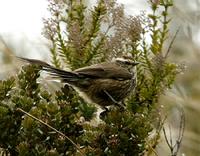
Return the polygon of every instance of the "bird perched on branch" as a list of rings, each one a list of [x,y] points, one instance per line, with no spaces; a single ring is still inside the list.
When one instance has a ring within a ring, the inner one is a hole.
[[[20,59],[28,62],[34,64],[41,66],[43,70],[47,72],[54,78],[59,78],[62,82],[74,87],[75,90],[78,90],[86,101],[91,103],[95,103],[104,108],[107,106],[114,105],[122,106],[123,101],[136,86],[136,74],[135,67],[138,63],[130,60],[130,59],[121,58],[117,58],[110,62],[105,62],[77,69],[73,71],[67,71],[56,68],[42,61],[34,59],[23,58],[19,57]]]

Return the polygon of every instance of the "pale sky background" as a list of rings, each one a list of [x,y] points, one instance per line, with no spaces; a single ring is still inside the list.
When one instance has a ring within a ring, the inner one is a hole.
[[[40,36],[41,36],[41,30],[43,26],[42,19],[43,17],[47,17],[49,14],[46,8],[48,4],[47,0],[0,0],[0,30],[0,34],[2,35],[10,33],[14,35],[18,35],[22,34],[28,37],[29,38],[36,38]],[[130,12],[128,13],[134,12],[138,13],[142,10],[144,10],[144,7],[140,0],[140,3],[136,2],[139,0],[118,0],[118,2],[123,3],[124,3],[126,8],[126,12]]]
[[[41,34],[43,26],[42,18],[50,16],[47,8],[48,0],[0,0],[0,37],[3,36],[6,42],[12,43],[15,51],[18,55],[22,51],[26,51],[28,48],[27,57],[32,57],[34,54],[36,57],[41,55],[46,56],[46,52],[44,55],[42,52],[48,49],[45,46],[45,42],[47,43],[45,39]],[[125,7],[125,12],[128,14],[134,15],[138,14],[142,11],[147,11],[150,9],[148,5],[147,0],[116,0],[120,3],[123,3]],[[195,39],[199,42],[200,38],[199,35],[196,35],[198,39]],[[182,0],[176,0],[178,5],[180,1]],[[97,0],[89,0],[93,2]]]
[[[47,53],[47,49],[45,43],[45,38],[41,34],[43,26],[42,18],[50,16],[47,9],[48,1],[46,0],[0,0],[0,37],[3,37],[6,42],[10,44],[17,55],[23,53],[27,55],[23,57],[28,57],[45,58]],[[147,7],[147,0],[116,0],[120,3],[123,3],[125,6],[125,12],[128,14],[139,14],[141,10],[146,10],[145,3]],[[94,0],[91,0],[91,4]]]
[[[0,0],[0,27],[0,34],[12,33],[18,35],[21,33],[26,35],[30,37],[33,37],[40,36],[41,32],[42,24],[42,17],[48,16],[47,5],[48,4],[46,0]]]

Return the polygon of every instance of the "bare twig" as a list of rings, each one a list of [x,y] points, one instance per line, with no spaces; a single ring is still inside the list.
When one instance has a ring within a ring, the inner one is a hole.
[[[181,112],[179,109],[181,115],[180,118],[180,122],[178,134],[178,137],[175,142],[173,146],[173,143],[171,131],[171,127],[169,125],[169,139],[167,136],[166,132],[165,127],[163,127],[163,131],[166,142],[171,152],[171,156],[177,156],[178,152],[180,148],[181,143],[182,141],[185,128],[185,115],[183,109],[181,109]]]
[[[175,40],[180,30],[180,27],[179,27],[176,32],[171,41],[166,53],[164,57],[167,58],[168,55],[170,51]]]
[[[170,142],[169,141],[167,137],[166,131],[164,127],[163,126],[163,131],[165,139],[167,144],[170,149],[170,151],[172,151]]]
[[[172,135],[172,133],[170,123],[169,126],[169,140],[171,147],[173,146]],[[173,148],[172,149],[173,151]]]
[[[147,143],[148,146],[151,150],[156,156],[159,156],[155,149],[152,147],[153,146]]]
[[[148,143],[147,141],[147,144],[150,149],[150,150],[147,151],[146,155],[149,156],[153,153],[152,152],[157,156],[158,156],[158,154],[155,149],[155,148],[160,137],[160,133],[162,129],[166,119],[167,119],[167,115],[163,118],[165,119],[161,119],[161,116],[159,116],[159,124],[156,129],[156,135],[154,140],[153,138],[153,143]]]
[[[152,147],[155,147],[159,138],[161,130],[162,130],[164,124],[166,119],[167,119],[167,115],[163,118],[165,119],[161,119],[161,116],[160,119],[159,123],[160,123],[156,130],[156,135],[157,135],[155,140],[156,140]]]
[[[27,112],[20,108],[18,108],[15,110],[22,112],[28,116],[34,119],[35,120],[36,120],[42,124],[46,126],[54,131],[68,140],[73,144],[80,153],[82,156],[84,156],[84,154],[82,153],[80,148],[76,143],[63,133],[59,131],[53,127],[43,121],[39,119]]]
[[[181,111],[181,118],[179,128],[178,139],[176,140],[176,144],[174,146],[174,150],[175,148],[178,150],[174,151],[174,155],[177,155],[179,149],[182,141],[185,128],[185,115],[183,109]]]

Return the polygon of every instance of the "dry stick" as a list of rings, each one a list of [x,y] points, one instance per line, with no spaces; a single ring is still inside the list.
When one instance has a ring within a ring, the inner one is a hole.
[[[156,156],[159,156],[155,149],[149,144],[147,143],[148,146]],[[149,155],[149,154],[148,153],[148,155]]]
[[[84,156],[84,155],[81,151],[81,150],[77,144],[67,136],[63,133],[59,131],[53,127],[43,121],[39,119],[27,112],[20,108],[18,108],[15,110],[22,112],[32,118],[36,120],[49,128],[53,130],[68,140],[75,146],[82,156]]]
[[[182,140],[185,127],[185,115],[183,109],[181,109],[181,119],[179,129],[179,135],[177,139],[176,138],[176,142],[173,146],[172,139],[171,129],[169,125],[169,140],[167,137],[166,131],[164,127],[163,128],[164,136],[167,144],[170,149],[172,155],[170,156],[176,156],[179,150],[180,146]],[[175,149],[176,147],[176,151]]]
[[[175,40],[180,30],[180,27],[179,27],[176,32],[172,39],[172,41],[171,41],[167,51],[164,57],[166,58],[168,55],[170,51]]]
[[[183,108],[181,110],[181,117],[180,121],[181,119],[179,129],[179,135],[177,140],[176,143],[173,148],[175,149],[176,147],[176,152],[175,150],[174,155],[176,156],[180,147],[180,143],[181,144],[184,133],[185,127],[185,116]]]

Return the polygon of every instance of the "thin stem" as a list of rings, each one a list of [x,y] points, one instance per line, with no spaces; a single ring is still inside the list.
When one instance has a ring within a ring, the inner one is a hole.
[[[166,58],[168,55],[170,51],[175,40],[180,30],[180,27],[179,27],[176,32],[171,41],[166,53],[164,57]]]
[[[36,120],[42,124],[46,126],[54,131],[68,140],[73,144],[80,153],[82,156],[84,156],[84,154],[82,153],[80,148],[76,143],[63,133],[59,131],[53,127],[43,121],[39,119],[27,112],[20,108],[18,108],[15,110],[22,112],[28,116],[34,119],[35,120]]]

